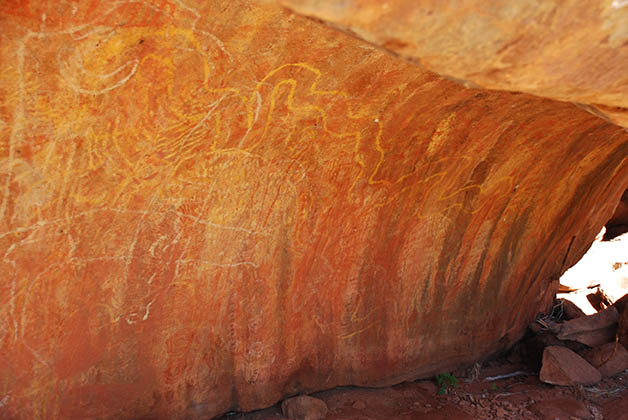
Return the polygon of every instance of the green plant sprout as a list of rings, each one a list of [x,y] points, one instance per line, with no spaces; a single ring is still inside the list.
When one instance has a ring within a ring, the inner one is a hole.
[[[448,394],[451,388],[456,388],[459,384],[459,380],[455,376],[450,373],[443,373],[436,376],[436,381],[439,388],[438,393],[440,395]]]

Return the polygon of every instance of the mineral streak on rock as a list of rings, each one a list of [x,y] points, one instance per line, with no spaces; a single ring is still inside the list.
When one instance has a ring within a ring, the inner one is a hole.
[[[18,419],[207,418],[233,409],[250,410],[273,404],[285,397],[341,385],[379,385],[426,376],[467,363],[513,344],[539,311],[549,308],[559,272],[577,260],[609,217],[627,184],[628,133],[573,105],[525,95],[468,89],[278,7],[239,1],[8,1],[0,2],[0,415]]]

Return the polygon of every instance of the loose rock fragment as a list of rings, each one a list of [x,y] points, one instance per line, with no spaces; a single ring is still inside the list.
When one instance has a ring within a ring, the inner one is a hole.
[[[351,406],[355,409],[358,410],[362,410],[366,408],[366,404],[362,401],[357,401]]]
[[[281,405],[282,412],[285,417],[296,420],[316,420],[323,419],[328,412],[328,408],[325,402],[319,399],[308,396],[297,396],[299,397],[290,398],[283,401]]]
[[[616,329],[619,316],[617,309],[613,306],[596,314],[567,321],[562,325],[556,337],[561,340],[572,340],[594,347],[613,341],[615,337]]]
[[[576,353],[565,347],[555,346],[550,346],[545,349],[543,356],[542,366],[539,379],[543,382],[556,385],[574,385],[578,384],[585,385],[590,385],[599,382],[602,377],[601,373],[594,367]]]

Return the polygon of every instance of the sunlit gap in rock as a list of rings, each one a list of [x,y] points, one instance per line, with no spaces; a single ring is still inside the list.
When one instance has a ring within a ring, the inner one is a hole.
[[[593,314],[608,307],[628,293],[628,189],[623,195],[613,215],[596,237],[590,248],[582,258],[573,266],[566,271],[561,278],[558,298],[563,298],[573,302],[588,315]]]

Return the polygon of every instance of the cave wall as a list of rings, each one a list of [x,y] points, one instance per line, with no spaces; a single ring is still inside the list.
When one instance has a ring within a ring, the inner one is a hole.
[[[352,384],[373,386],[426,376],[473,361],[507,347],[520,337],[527,323],[550,304],[565,255],[572,264],[583,254],[628,184],[628,133],[572,104],[521,94],[469,89],[272,4],[237,1],[72,2],[0,2],[0,354],[0,415],[14,419],[136,418],[207,418],[231,409],[248,410],[269,406],[287,395]]]

